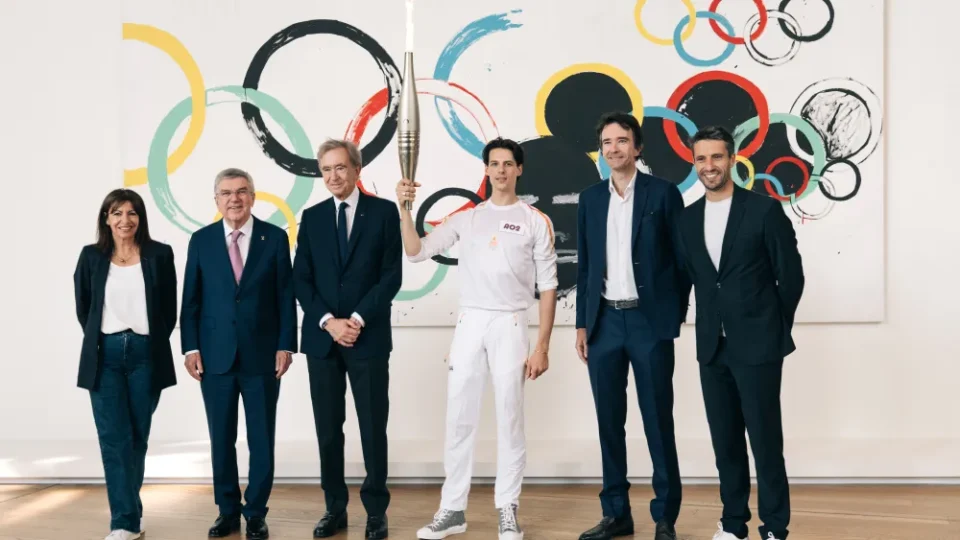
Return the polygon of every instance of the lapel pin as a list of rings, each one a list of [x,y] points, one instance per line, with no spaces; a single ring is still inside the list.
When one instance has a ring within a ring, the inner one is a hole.
[[[262,241],[265,240],[265,236],[261,236],[261,239]]]

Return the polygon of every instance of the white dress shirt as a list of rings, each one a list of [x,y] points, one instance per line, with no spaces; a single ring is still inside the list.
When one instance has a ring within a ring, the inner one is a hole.
[[[149,328],[144,277],[140,263],[125,267],[116,265],[111,262],[105,287],[103,309],[101,323],[101,333],[110,334],[130,330],[141,335],[149,335]]]
[[[345,209],[346,214],[347,236],[348,241],[353,228],[354,217],[360,194],[358,189],[355,185],[353,189],[346,199],[340,199],[335,196],[333,198],[335,204],[334,213],[334,227],[338,228],[338,219],[341,203],[345,201],[348,205]],[[319,324],[322,329],[327,320],[333,318],[333,313],[327,313],[320,319]],[[359,314],[355,312],[351,316],[360,323],[361,327],[365,326],[365,322]]]
[[[612,177],[609,181],[610,200],[608,210],[606,244],[606,268],[602,296],[609,300],[625,300],[638,299],[637,286],[633,270],[632,243],[634,196],[637,177],[637,172],[627,185],[622,196],[617,192]]]

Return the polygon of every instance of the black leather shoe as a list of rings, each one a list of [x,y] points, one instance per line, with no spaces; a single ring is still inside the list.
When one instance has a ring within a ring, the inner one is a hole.
[[[370,539],[384,539],[388,537],[388,522],[386,516],[368,516],[365,533],[365,538]]]
[[[269,536],[269,530],[264,517],[253,517],[247,520],[246,533],[246,538],[253,540],[266,540]]]
[[[240,515],[231,516],[227,516],[220,514],[216,520],[213,526],[209,529],[208,534],[209,537],[226,537],[240,530]]]
[[[632,516],[625,516],[619,519],[611,517],[605,517],[594,527],[586,531],[580,535],[579,540],[608,540],[615,537],[624,536],[629,536],[634,534],[634,524]]]
[[[326,512],[318,522],[313,532],[314,538],[324,538],[333,536],[342,530],[347,528],[347,514],[345,509],[337,512]]]
[[[675,529],[673,525],[666,521],[661,521],[656,524],[655,540],[676,540],[677,538]]]

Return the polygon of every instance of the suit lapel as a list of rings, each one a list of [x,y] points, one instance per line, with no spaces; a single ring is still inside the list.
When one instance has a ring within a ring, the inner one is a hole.
[[[686,237],[691,239],[689,257],[699,257],[704,267],[709,269],[713,274],[717,274],[717,270],[712,261],[706,246],[705,218],[705,214],[706,201],[705,197],[702,197],[690,206],[691,218],[688,225],[692,230],[687,231]]]
[[[148,318],[148,329],[154,330],[150,326],[149,314],[153,313],[153,306],[154,302],[152,285],[154,282],[154,262],[152,246],[148,244],[142,248],[140,257],[141,267],[145,287],[146,303]]]
[[[253,279],[254,274],[265,246],[265,237],[263,234],[263,224],[255,216],[250,216],[253,221],[253,226],[249,243],[249,248],[246,261],[244,262],[243,269],[239,286],[242,287]]]
[[[718,274],[722,274],[727,265],[730,255],[730,251],[735,242],[735,237],[741,222],[744,210],[743,194],[739,188],[735,186],[732,198],[730,210],[723,238],[719,269]]]
[[[635,178],[634,191],[633,195],[634,201],[632,219],[632,231],[631,246],[636,246],[637,239],[639,235],[640,224],[644,215],[645,204],[647,199],[647,180],[646,176],[642,175],[638,171]]]
[[[349,232],[347,258],[340,267],[345,268],[347,265],[356,247],[358,240],[363,233],[367,219],[365,215],[367,208],[367,196],[360,192],[353,218],[353,222]]]
[[[608,219],[611,194],[610,192],[612,179],[607,179],[604,188],[598,196],[599,200],[597,204],[598,207],[595,213],[589,215],[595,215],[597,220],[596,226],[599,231],[600,237],[599,241],[596,245],[606,246],[608,231],[607,223]],[[606,274],[606,256],[602,255],[605,251],[605,246],[600,252],[601,266],[603,270],[600,274],[602,276]]]
[[[108,276],[110,265],[110,255],[104,255],[102,254],[97,258],[94,276],[94,290],[100,294],[99,301],[101,304],[105,295],[105,286]]]
[[[211,229],[211,237],[210,241],[214,243],[211,249],[216,253],[215,260],[222,261],[219,265],[224,273],[226,282],[232,283],[235,290],[238,286],[232,270],[227,244],[230,241],[225,232],[225,225],[221,218],[219,227]]]

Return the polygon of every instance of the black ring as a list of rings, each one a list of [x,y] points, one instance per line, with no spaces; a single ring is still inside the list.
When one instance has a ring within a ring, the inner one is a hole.
[[[829,19],[822,29],[815,34],[802,36],[798,35],[793,31],[787,27],[786,23],[783,19],[778,20],[780,26],[783,32],[790,38],[796,41],[803,42],[811,42],[819,40],[827,34],[831,29],[834,21],[835,15],[834,7],[832,5],[831,0],[823,0],[829,11]],[[778,10],[782,12],[786,13],[785,9],[791,0],[782,0],[779,6]]]
[[[852,191],[848,194],[844,196],[838,196],[834,194],[830,194],[825,188],[823,182],[818,182],[819,189],[826,198],[830,200],[839,202],[848,200],[854,197],[859,191],[861,184],[861,173],[858,167],[847,158],[838,158],[827,162],[820,174],[821,178],[825,176],[828,169],[834,165],[841,164],[846,164],[854,171],[855,177],[855,185]]]
[[[388,93],[385,119],[378,133],[362,150],[362,163],[365,167],[376,158],[388,145],[397,129],[398,99],[401,87],[401,75],[394,61],[378,42],[357,28],[337,20],[319,19],[298,22],[278,32],[263,44],[252,59],[245,76],[243,87],[251,89],[258,89],[259,80],[270,56],[287,44],[304,36],[316,34],[330,34],[343,37],[357,44],[372,56],[383,73]],[[241,102],[241,109],[245,122],[267,156],[283,169],[298,176],[322,177],[317,159],[303,157],[289,151],[274,137],[265,125],[259,108],[249,102]]]
[[[474,192],[463,188],[449,187],[437,191],[425,199],[417,214],[415,221],[415,225],[418,235],[422,238],[426,235],[424,227],[425,217],[430,208],[441,199],[447,196],[461,196],[477,204],[483,202],[482,198]],[[448,257],[441,255],[436,255],[431,259],[440,264],[454,266],[458,265],[458,259]]]

